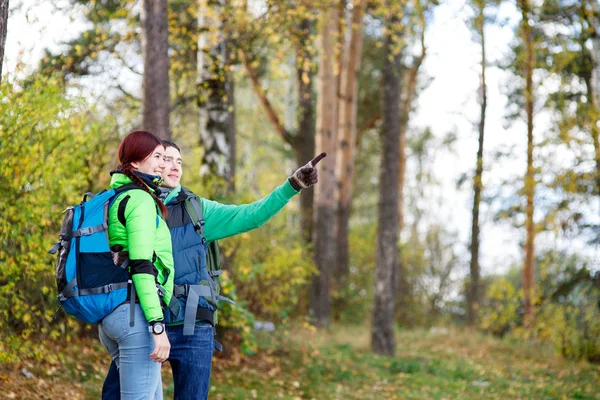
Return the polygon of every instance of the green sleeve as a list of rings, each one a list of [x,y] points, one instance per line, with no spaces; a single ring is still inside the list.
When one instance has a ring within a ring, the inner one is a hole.
[[[155,202],[147,193],[138,191],[136,193],[132,193],[125,210],[126,230],[127,231],[129,256],[130,260],[145,260],[151,263],[153,259],[155,238],[157,227],[157,214]],[[143,311],[147,321],[162,320],[163,315],[159,297],[157,293],[154,275],[146,273],[137,273],[132,276],[132,280]]]
[[[201,199],[203,216],[205,220],[205,224],[204,231],[206,240],[210,242],[228,237],[254,229],[263,225],[283,208],[297,192],[286,179],[285,183],[276,188],[267,196],[253,203],[242,205],[227,205],[205,199]]]

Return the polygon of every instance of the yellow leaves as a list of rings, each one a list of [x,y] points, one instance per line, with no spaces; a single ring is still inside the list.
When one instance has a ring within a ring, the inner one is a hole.
[[[240,271],[244,276],[248,276],[250,273],[252,269],[252,267],[248,265],[244,265],[240,267]]]
[[[482,328],[496,334],[500,334],[516,324],[517,312],[519,305],[519,298],[514,287],[508,279],[504,278],[498,278],[492,282],[488,288],[487,295],[489,301],[489,305],[482,309],[482,314],[480,323]]]

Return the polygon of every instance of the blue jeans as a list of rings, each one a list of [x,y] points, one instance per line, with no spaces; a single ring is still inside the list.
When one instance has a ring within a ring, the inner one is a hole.
[[[141,400],[152,399],[159,400],[163,399],[161,374],[160,373],[161,364],[150,359],[149,355],[154,349],[154,340],[150,332],[142,310],[139,304],[135,304],[135,322],[133,327],[130,326],[130,304],[126,303],[118,307],[98,325],[100,340],[111,356],[115,365],[119,370],[118,378],[120,390],[120,399],[125,400]]]
[[[214,341],[214,333],[213,328],[209,323],[197,322],[193,336],[183,336],[183,325],[173,326],[167,326],[167,333],[171,346],[169,360],[172,370],[174,381],[174,400],[204,400],[208,398]],[[119,400],[119,373],[114,362],[112,362],[103,386],[102,400]]]

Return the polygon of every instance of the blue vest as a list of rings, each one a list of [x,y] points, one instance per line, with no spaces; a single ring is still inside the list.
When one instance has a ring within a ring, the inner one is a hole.
[[[168,212],[167,224],[170,229],[175,270],[174,285],[204,285],[209,291],[212,280],[208,274],[206,266],[206,254],[208,246],[201,236],[196,230],[192,221],[184,207],[184,201],[190,195],[183,187],[178,196],[167,204]],[[187,303],[187,296],[176,296],[182,308],[175,319],[166,311],[165,323],[183,322]],[[198,306],[214,312],[217,308],[210,296],[200,295],[198,301]],[[176,289],[174,295],[178,294]]]

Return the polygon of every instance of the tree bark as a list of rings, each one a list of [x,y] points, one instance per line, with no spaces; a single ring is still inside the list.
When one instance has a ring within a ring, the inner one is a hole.
[[[4,58],[4,53],[7,34],[8,11],[9,9],[9,0],[0,0],[0,83],[2,76],[2,66]]]
[[[296,60],[298,91],[298,113],[297,117],[298,125],[298,130],[291,141],[298,167],[314,157],[315,151],[315,118],[313,94],[313,84],[312,57],[308,49],[312,43],[310,38],[312,26],[312,20],[305,18],[300,23],[300,30],[297,37],[299,41],[296,52]],[[313,229],[314,199],[314,188],[305,189],[300,197],[301,215],[301,227],[302,235],[306,243],[311,243]]]
[[[200,172],[200,176],[219,176],[227,181],[227,190],[232,191],[234,186],[235,160],[235,140],[234,85],[233,80],[227,69],[230,50],[228,35],[223,24],[224,3],[217,0],[205,0],[200,2],[199,23],[200,30],[205,32],[198,37],[198,79],[200,115],[200,145],[204,147],[204,153]],[[207,8],[212,8],[210,13],[205,12]],[[217,37],[217,40],[211,41],[210,37]]]
[[[476,325],[478,318],[478,313],[480,302],[480,277],[479,254],[479,236],[480,232],[479,221],[479,217],[482,187],[484,137],[487,102],[486,69],[487,67],[485,49],[485,34],[484,30],[485,22],[485,18],[484,14],[485,4],[484,0],[478,0],[477,5],[479,9],[479,13],[475,20],[476,29],[480,39],[481,61],[480,66],[481,70],[480,97],[481,95],[480,112],[480,119],[478,128],[479,134],[476,168],[473,184],[474,192],[472,214],[471,241],[470,250],[471,254],[470,269],[470,279],[467,294],[467,318],[469,325]]]
[[[335,278],[338,289],[344,287],[349,273],[349,223],[352,195],[352,183],[354,172],[354,165],[356,149],[357,123],[358,77],[362,52],[363,32],[363,20],[366,3],[362,0],[356,0],[354,4],[350,25],[351,32],[348,44],[346,61],[341,72],[343,76],[340,90],[339,125],[338,131],[340,152],[336,169],[339,185],[339,197],[337,217],[337,256]]]
[[[168,34],[167,0],[143,0],[141,16],[143,32],[142,37],[142,44],[144,59],[143,92],[142,117],[142,128],[150,131],[162,138],[171,139],[171,132],[169,124],[170,99],[169,80]]]
[[[330,319],[330,289],[329,284],[331,272],[330,267],[335,264],[336,250],[332,245],[335,241],[335,187],[336,183],[335,174],[337,138],[337,115],[338,105],[337,96],[338,92],[335,65],[336,61],[334,48],[338,27],[339,11],[337,7],[333,6],[324,10],[321,15],[321,36],[319,80],[316,129],[317,133],[316,144],[317,153],[324,152],[328,153],[328,158],[321,163],[319,174],[319,184],[315,186],[314,214],[315,228],[313,234],[313,240],[315,255],[315,261],[318,273],[313,275],[312,280],[310,302],[311,315],[315,324],[321,327],[328,326]]]
[[[524,94],[527,123],[527,169],[525,179],[524,191],[526,196],[526,230],[525,255],[523,274],[523,283],[524,325],[526,329],[532,329],[535,324],[535,317],[533,300],[534,292],[534,261],[535,249],[534,245],[535,237],[534,209],[535,179],[535,172],[533,164],[533,152],[534,148],[533,135],[533,116],[534,104],[533,81],[533,72],[535,56],[533,31],[529,21],[531,17],[531,6],[528,0],[519,0],[519,6],[521,10],[522,18],[522,31],[526,54],[524,69],[524,75],[526,83]]]
[[[399,253],[398,248],[398,202],[399,188],[398,181],[399,171],[400,119],[401,59],[398,49],[400,32],[395,27],[399,17],[395,15],[387,20],[387,29],[384,38],[385,58],[382,76],[382,102],[383,118],[381,132],[383,154],[380,175],[379,225],[378,232],[376,278],[375,283],[371,338],[373,351],[379,354],[395,355],[394,317],[397,283],[397,273]]]

